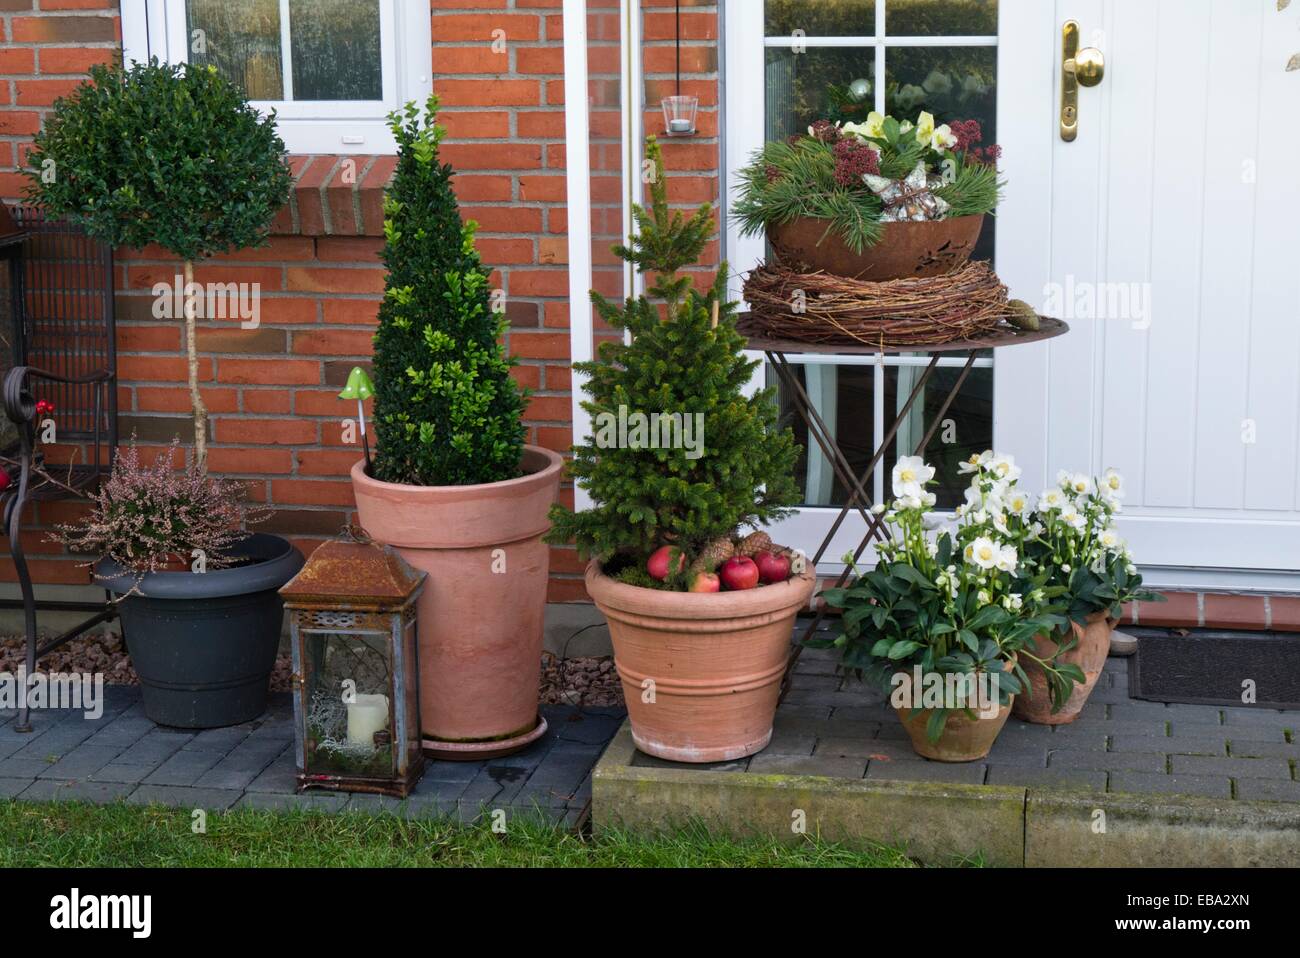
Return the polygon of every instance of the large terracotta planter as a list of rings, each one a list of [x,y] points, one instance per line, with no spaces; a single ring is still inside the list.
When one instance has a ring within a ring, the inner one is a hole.
[[[853,279],[876,282],[905,278],[932,277],[950,272],[966,264],[974,250],[983,226],[983,214],[924,222],[900,222],[883,224],[880,242],[857,253],[833,233],[827,233],[829,221],[810,217],[798,218],[787,224],[768,226],[768,237],[774,251],[783,263],[794,268],[807,268]]]
[[[421,724],[426,754],[441,758],[475,760],[516,751],[545,733],[545,725],[538,715],[540,665],[550,552],[541,537],[549,530],[548,512],[558,493],[563,459],[549,450],[526,445],[522,460],[523,477],[503,482],[467,486],[421,487],[380,482],[368,476],[361,461],[351,471],[360,524],[372,538],[394,547],[409,564],[430,574],[418,604]]]
[[[1023,668],[1030,681],[1029,694],[1016,697],[1013,714],[1018,718],[1034,724],[1060,725],[1071,723],[1077,719],[1099,679],[1109,653],[1110,637],[1115,624],[1103,611],[1088,616],[1085,627],[1073,622],[1069,623],[1078,642],[1073,648],[1061,655],[1059,661],[1079,666],[1086,675],[1086,683],[1076,685],[1070,697],[1061,710],[1053,714],[1046,675],[1037,663],[1026,657]],[[1038,636],[1031,651],[1040,658],[1049,659],[1057,654],[1060,644],[1048,636]]]
[[[703,763],[734,760],[758,752],[769,743],[782,679],[792,642],[794,619],[812,595],[816,580],[811,570],[782,583],[744,591],[702,594],[668,592],[631,586],[605,576],[593,560],[586,572],[586,589],[608,621],[636,746],[647,754],[678,762]]]
[[[961,710],[948,713],[944,729],[937,742],[930,741],[926,730],[932,709],[922,709],[912,718],[912,708],[894,708],[908,736],[915,752],[925,758],[937,761],[955,763],[976,761],[987,757],[995,741],[1011,714],[1012,703],[1000,707],[995,715],[985,718],[976,710],[974,719]],[[911,675],[903,673],[905,679],[902,688],[908,691],[912,683]],[[1004,666],[1006,672],[1015,667],[1013,660]]]

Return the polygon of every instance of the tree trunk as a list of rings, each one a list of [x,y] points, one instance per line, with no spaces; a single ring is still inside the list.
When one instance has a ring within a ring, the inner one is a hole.
[[[189,388],[191,393],[194,427],[194,462],[201,471],[206,471],[206,438],[208,415],[198,384],[198,357],[195,320],[196,308],[196,296],[191,293],[194,275],[193,262],[188,259],[184,265],[184,309]]]

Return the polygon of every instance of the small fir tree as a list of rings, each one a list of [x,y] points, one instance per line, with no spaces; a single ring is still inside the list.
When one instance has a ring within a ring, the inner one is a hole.
[[[166,65],[154,60],[129,67],[92,66],[89,82],[57,101],[29,155],[30,198],[111,246],[140,247],[155,243],[182,259],[186,290],[194,282],[194,262],[221,252],[264,244],[276,212],[288,201],[290,181],[283,143],[276,131],[274,114],[262,117],[238,88],[210,66]],[[193,410],[196,468],[202,473],[206,463],[207,411],[199,389],[195,296],[183,296],[189,391]]]
[[[653,278],[650,296],[631,299],[621,306],[591,293],[600,316],[612,327],[630,333],[630,341],[602,342],[597,361],[574,364],[587,377],[585,408],[593,417],[593,437],[575,447],[571,472],[579,486],[591,493],[594,508],[576,513],[562,506],[553,507],[551,541],[575,541],[583,557],[642,559],[659,546],[671,544],[692,555],[710,542],[785,516],[799,499],[793,473],[798,453],[791,430],[779,428],[771,389],[747,397],[743,392],[759,362],[744,358],[745,339],[735,330],[735,303],[727,302],[727,268],[724,262],[711,289],[701,295],[678,270],[697,261],[715,228],[709,203],[689,217],[669,209],[661,148],[652,136],[645,149],[653,174],[650,208],[633,207],[638,232],[616,254]],[[610,444],[621,409],[627,414],[703,415],[700,448],[651,448],[645,443]]]
[[[435,122],[439,99],[431,96],[423,118],[414,102],[388,118],[399,146],[398,165],[385,201],[385,262],[388,272],[374,343],[376,456],[371,474],[381,481],[412,485],[459,485],[495,482],[519,477],[525,430],[521,422],[525,395],[509,375],[514,359],[505,356],[500,343],[506,320],[491,308],[488,270],[483,267],[474,243],[476,223],[463,223],[451,185],[452,167],[439,162],[439,145],[446,131]]]

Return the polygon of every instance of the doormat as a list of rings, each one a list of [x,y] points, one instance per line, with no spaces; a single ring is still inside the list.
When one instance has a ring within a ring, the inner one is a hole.
[[[1300,635],[1272,633],[1213,633],[1182,636],[1166,635],[1141,635],[1131,669],[1129,694],[1134,698],[1173,703],[1205,704],[1238,707],[1252,705],[1263,708],[1300,709]],[[1253,686],[1255,702],[1242,701],[1247,688]]]

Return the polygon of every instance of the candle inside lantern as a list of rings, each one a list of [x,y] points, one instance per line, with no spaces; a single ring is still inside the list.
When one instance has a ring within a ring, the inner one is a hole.
[[[352,744],[373,746],[375,733],[387,729],[389,724],[389,710],[388,697],[381,694],[356,694],[354,702],[347,705],[347,741]]]
[[[672,119],[669,124],[670,132],[677,133],[687,133],[691,132],[691,123],[689,119],[680,118],[682,119]]]

